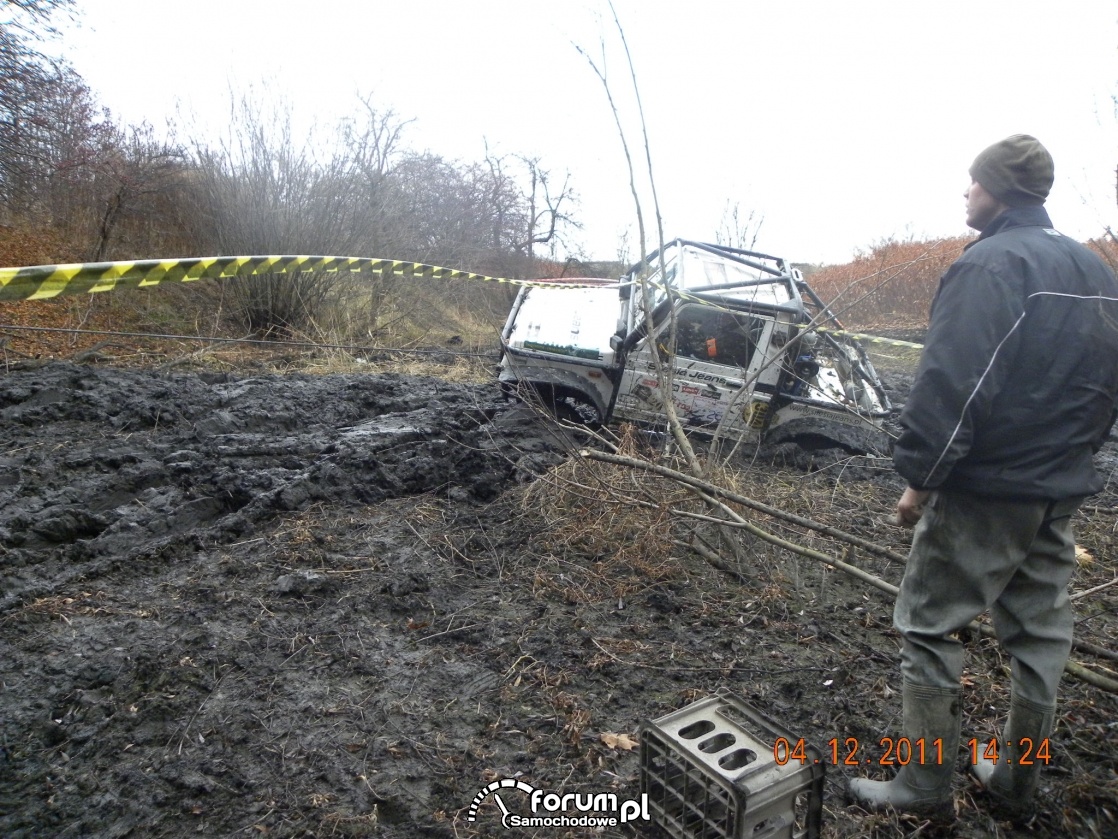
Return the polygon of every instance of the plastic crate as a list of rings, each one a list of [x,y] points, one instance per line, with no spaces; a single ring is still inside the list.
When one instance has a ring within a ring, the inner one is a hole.
[[[813,839],[820,835],[825,762],[820,751],[804,743],[802,758],[784,760],[800,740],[733,695],[719,693],[641,726],[640,775],[641,792],[647,794],[651,819],[674,839]],[[780,752],[784,765],[779,764],[773,751],[779,737],[789,743],[789,750]]]

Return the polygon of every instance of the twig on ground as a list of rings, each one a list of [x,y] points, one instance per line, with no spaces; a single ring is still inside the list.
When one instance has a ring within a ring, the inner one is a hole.
[[[857,578],[885,592],[896,596],[899,591],[897,587],[875,576],[839,559],[778,537],[747,521],[731,508],[707,494],[707,490],[730,498],[732,494],[721,488],[668,468],[632,458],[585,450],[581,453],[587,458],[645,469],[682,482],[694,489],[697,495],[725,512],[733,520],[714,519],[723,527],[739,527],[768,543],[818,561]],[[1118,694],[1118,681],[1096,673],[1069,659],[1065,666],[1065,671],[1083,681],[1108,692]],[[975,621],[969,624],[968,628],[985,636],[997,638],[993,628]],[[693,513],[682,513],[691,517],[709,518]],[[751,506],[759,503],[747,498]],[[781,514],[779,518],[786,518],[788,514]],[[1073,647],[1081,648],[1073,640]],[[859,542],[866,542],[854,537]]]
[[[1114,579],[1086,590],[1072,594],[1069,598],[1074,601],[1103,590],[1112,586],[1118,584],[1118,577],[1115,577]]]
[[[844,541],[883,557],[904,564],[907,560],[898,553],[873,542],[818,522],[786,512],[714,484],[661,465],[629,457],[590,450],[582,450],[581,455],[590,459],[648,470],[711,494],[716,495],[763,513]]]
[[[686,542],[679,540],[673,540],[673,544],[694,552],[705,559],[711,566],[727,574],[743,585],[750,584],[751,580],[724,560],[719,554],[707,545],[695,534],[691,542]]]

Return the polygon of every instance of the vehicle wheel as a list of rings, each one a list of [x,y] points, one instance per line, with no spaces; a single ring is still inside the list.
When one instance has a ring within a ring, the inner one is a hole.
[[[854,427],[820,418],[796,420],[786,423],[770,431],[763,442],[771,446],[787,442],[794,443],[806,451],[810,452],[833,448],[838,448],[850,454],[891,457],[891,443],[887,434],[880,430],[867,427]]]
[[[574,404],[568,399],[557,400],[553,405],[553,412],[556,418],[562,422],[568,422],[574,424],[583,424],[584,421]]]
[[[563,397],[551,404],[552,412],[559,421],[594,428],[599,427],[599,419],[597,411],[590,405],[571,397]]]

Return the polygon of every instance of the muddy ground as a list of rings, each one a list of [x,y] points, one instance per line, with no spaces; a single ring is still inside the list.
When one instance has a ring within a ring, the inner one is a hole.
[[[898,734],[900,706],[890,596],[812,561],[747,539],[735,558],[711,561],[671,544],[686,538],[652,478],[568,459],[569,437],[504,406],[495,387],[397,375],[294,375],[158,372],[53,362],[0,374],[0,834],[6,837],[365,836],[628,836],[653,834],[647,823],[605,829],[503,828],[495,795],[485,796],[472,822],[470,806],[487,785],[508,778],[553,792],[638,794],[640,724],[726,688],[829,754],[828,740],[856,738],[865,757],[878,761],[881,736]],[[977,786],[958,773],[952,822],[944,826],[893,814],[869,815],[843,802],[845,779],[873,767],[828,766],[823,836],[1118,836],[1118,697],[1067,677],[1037,818],[1018,830],[990,816]],[[899,484],[885,461],[784,447],[757,456],[737,480],[750,495],[904,551],[909,534],[888,522]],[[1007,663],[990,641],[969,639],[964,737],[993,735],[1005,711]],[[1118,496],[1109,490],[1080,515],[1080,540],[1089,552],[1073,587],[1081,592],[1114,577]],[[1118,636],[1118,585],[1078,599],[1080,639],[1114,650]],[[750,514],[767,529],[846,559],[895,584],[901,564]],[[512,811],[526,813],[527,795],[508,789],[500,797]],[[1074,657],[1102,673],[1118,664],[1077,651]],[[612,481],[624,503],[612,506],[600,493]],[[1109,447],[1101,456],[1108,476],[1117,461]]]

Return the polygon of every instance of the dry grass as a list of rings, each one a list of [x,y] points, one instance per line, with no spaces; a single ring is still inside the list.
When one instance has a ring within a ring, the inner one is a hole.
[[[899,707],[887,644],[869,640],[890,635],[890,599],[810,560],[742,541],[752,557],[740,567],[754,570],[753,579],[730,581],[678,547],[682,526],[667,510],[694,504],[685,490],[652,476],[597,462],[570,460],[522,492],[519,506],[525,526],[547,536],[552,549],[536,558],[534,592],[581,606],[624,600],[627,609],[651,589],[682,585],[703,589],[688,616],[693,626],[726,626],[725,615],[737,614],[742,625],[822,651],[840,651],[852,660],[863,655],[866,669],[864,704],[883,716]],[[900,554],[906,554],[912,531],[895,526],[890,519],[900,488],[887,479],[867,481],[864,462],[857,481],[843,472],[854,463],[813,474],[733,463],[712,468],[711,480],[772,506],[877,540]],[[1116,816],[1108,802],[1118,801],[1118,782],[1098,771],[1092,760],[1112,761],[1105,719],[1094,706],[1102,702],[1095,689],[1068,677],[1062,691],[1061,749],[1058,794],[1046,799],[1044,821],[1028,830],[1036,835],[1109,836]],[[743,661],[713,645],[694,666],[652,632],[596,636],[585,667],[593,673],[619,668],[646,673],[650,684],[667,673],[695,679],[724,665],[723,679],[738,681],[737,668],[786,663],[789,646],[759,646]],[[870,815],[842,805],[843,774],[830,771],[825,836],[1010,836],[1018,833],[989,817],[971,782],[959,782],[952,805],[957,820],[948,827],[893,813]],[[971,634],[965,675],[967,732],[991,733],[1001,721],[990,711],[1007,707],[1008,661],[995,642]],[[1076,522],[1081,541],[1100,558],[1083,559],[1072,590],[1079,592],[1114,579],[1113,540],[1118,527],[1117,507],[1109,494],[1099,504],[1085,506]],[[526,658],[518,664],[523,683],[551,697],[563,735],[575,744],[586,726],[576,688],[586,676],[558,671]],[[893,583],[900,581],[902,564],[853,550],[836,541],[751,511],[739,510],[744,516],[788,539],[842,558]],[[1118,641],[1112,630],[1118,586],[1077,600],[1077,637],[1113,651]],[[1077,652],[1072,656],[1100,673],[1118,668],[1113,662]],[[622,436],[623,447],[631,456],[640,452],[633,439]]]
[[[386,353],[377,359],[365,360],[345,350],[332,350],[309,353],[289,369],[305,373],[324,375],[335,374],[367,374],[374,375],[389,373],[423,377],[436,377],[452,383],[481,383],[493,381],[497,354],[496,348],[485,349],[479,347],[462,351],[461,355],[455,354],[457,349],[444,352],[404,352]]]
[[[637,473],[627,468],[573,457],[522,490],[519,506],[526,519],[531,519],[535,527],[548,534],[550,547],[536,574],[536,587],[562,591],[569,602],[589,602],[606,599],[623,599],[666,580],[677,578],[685,573],[673,556],[673,539],[677,537],[677,524],[670,510],[689,502],[690,492],[668,481]],[[637,441],[631,431],[623,431],[622,450],[634,451]]]
[[[699,536],[722,560],[712,563],[748,587],[763,602],[767,590],[806,599],[826,597],[827,577],[836,573],[813,561],[733,531],[731,545],[721,542],[713,525],[696,525],[674,511],[707,512],[687,489],[654,475],[610,464],[572,458],[521,491],[519,506],[528,527],[548,534],[549,547],[536,571],[536,588],[562,592],[568,602],[585,603],[613,598],[623,600],[668,581],[685,579],[704,570],[703,562],[681,547]],[[796,469],[750,468],[747,459],[712,465],[708,479],[737,493],[839,530],[860,534],[902,557],[907,553],[912,531],[893,524],[892,513],[902,487],[887,460],[851,457],[810,475]],[[1078,541],[1084,547],[1072,591],[1085,592],[1114,580],[1113,556],[1118,536],[1118,506],[1109,492],[1082,508],[1076,522]],[[900,561],[881,557],[804,527],[740,507],[736,512],[777,537],[849,562],[895,585],[904,570]],[[1101,648],[1114,649],[1118,643],[1111,620],[1118,584],[1077,598],[1077,638]],[[1116,663],[1079,656],[1089,667],[1113,679]],[[622,430],[620,448],[632,457],[642,454],[635,436]]]
[[[113,600],[111,596],[102,591],[90,592],[83,591],[74,596],[52,596],[39,598],[4,618],[4,622],[19,616],[33,615],[50,619],[58,619],[69,623],[72,617],[125,616],[141,618],[151,617],[154,613],[150,610],[141,608],[135,609],[125,608]]]
[[[927,242],[904,242],[888,241],[875,246],[849,264],[827,267],[811,275],[810,283],[823,300],[829,303],[841,320],[863,329],[921,329],[926,325],[928,309],[942,274],[958,257],[969,238],[960,237]]]
[[[205,280],[139,290],[61,297],[48,300],[0,303],[0,345],[10,362],[25,359],[69,359],[96,347],[99,360],[122,365],[186,363],[226,369],[245,364],[284,370],[304,369],[313,372],[392,372],[442,375],[458,381],[492,378],[493,351],[516,290],[513,286],[493,283],[415,279],[385,279],[343,274],[335,278],[329,295],[312,320],[298,331],[265,336],[249,333],[236,316],[232,292],[238,280]],[[51,264],[65,255],[58,241],[46,233],[0,225],[0,264],[8,266]],[[214,341],[265,338],[296,343],[286,347],[263,347]],[[182,339],[111,335],[116,332],[174,335]],[[418,351],[413,354],[377,352],[384,350]]]

